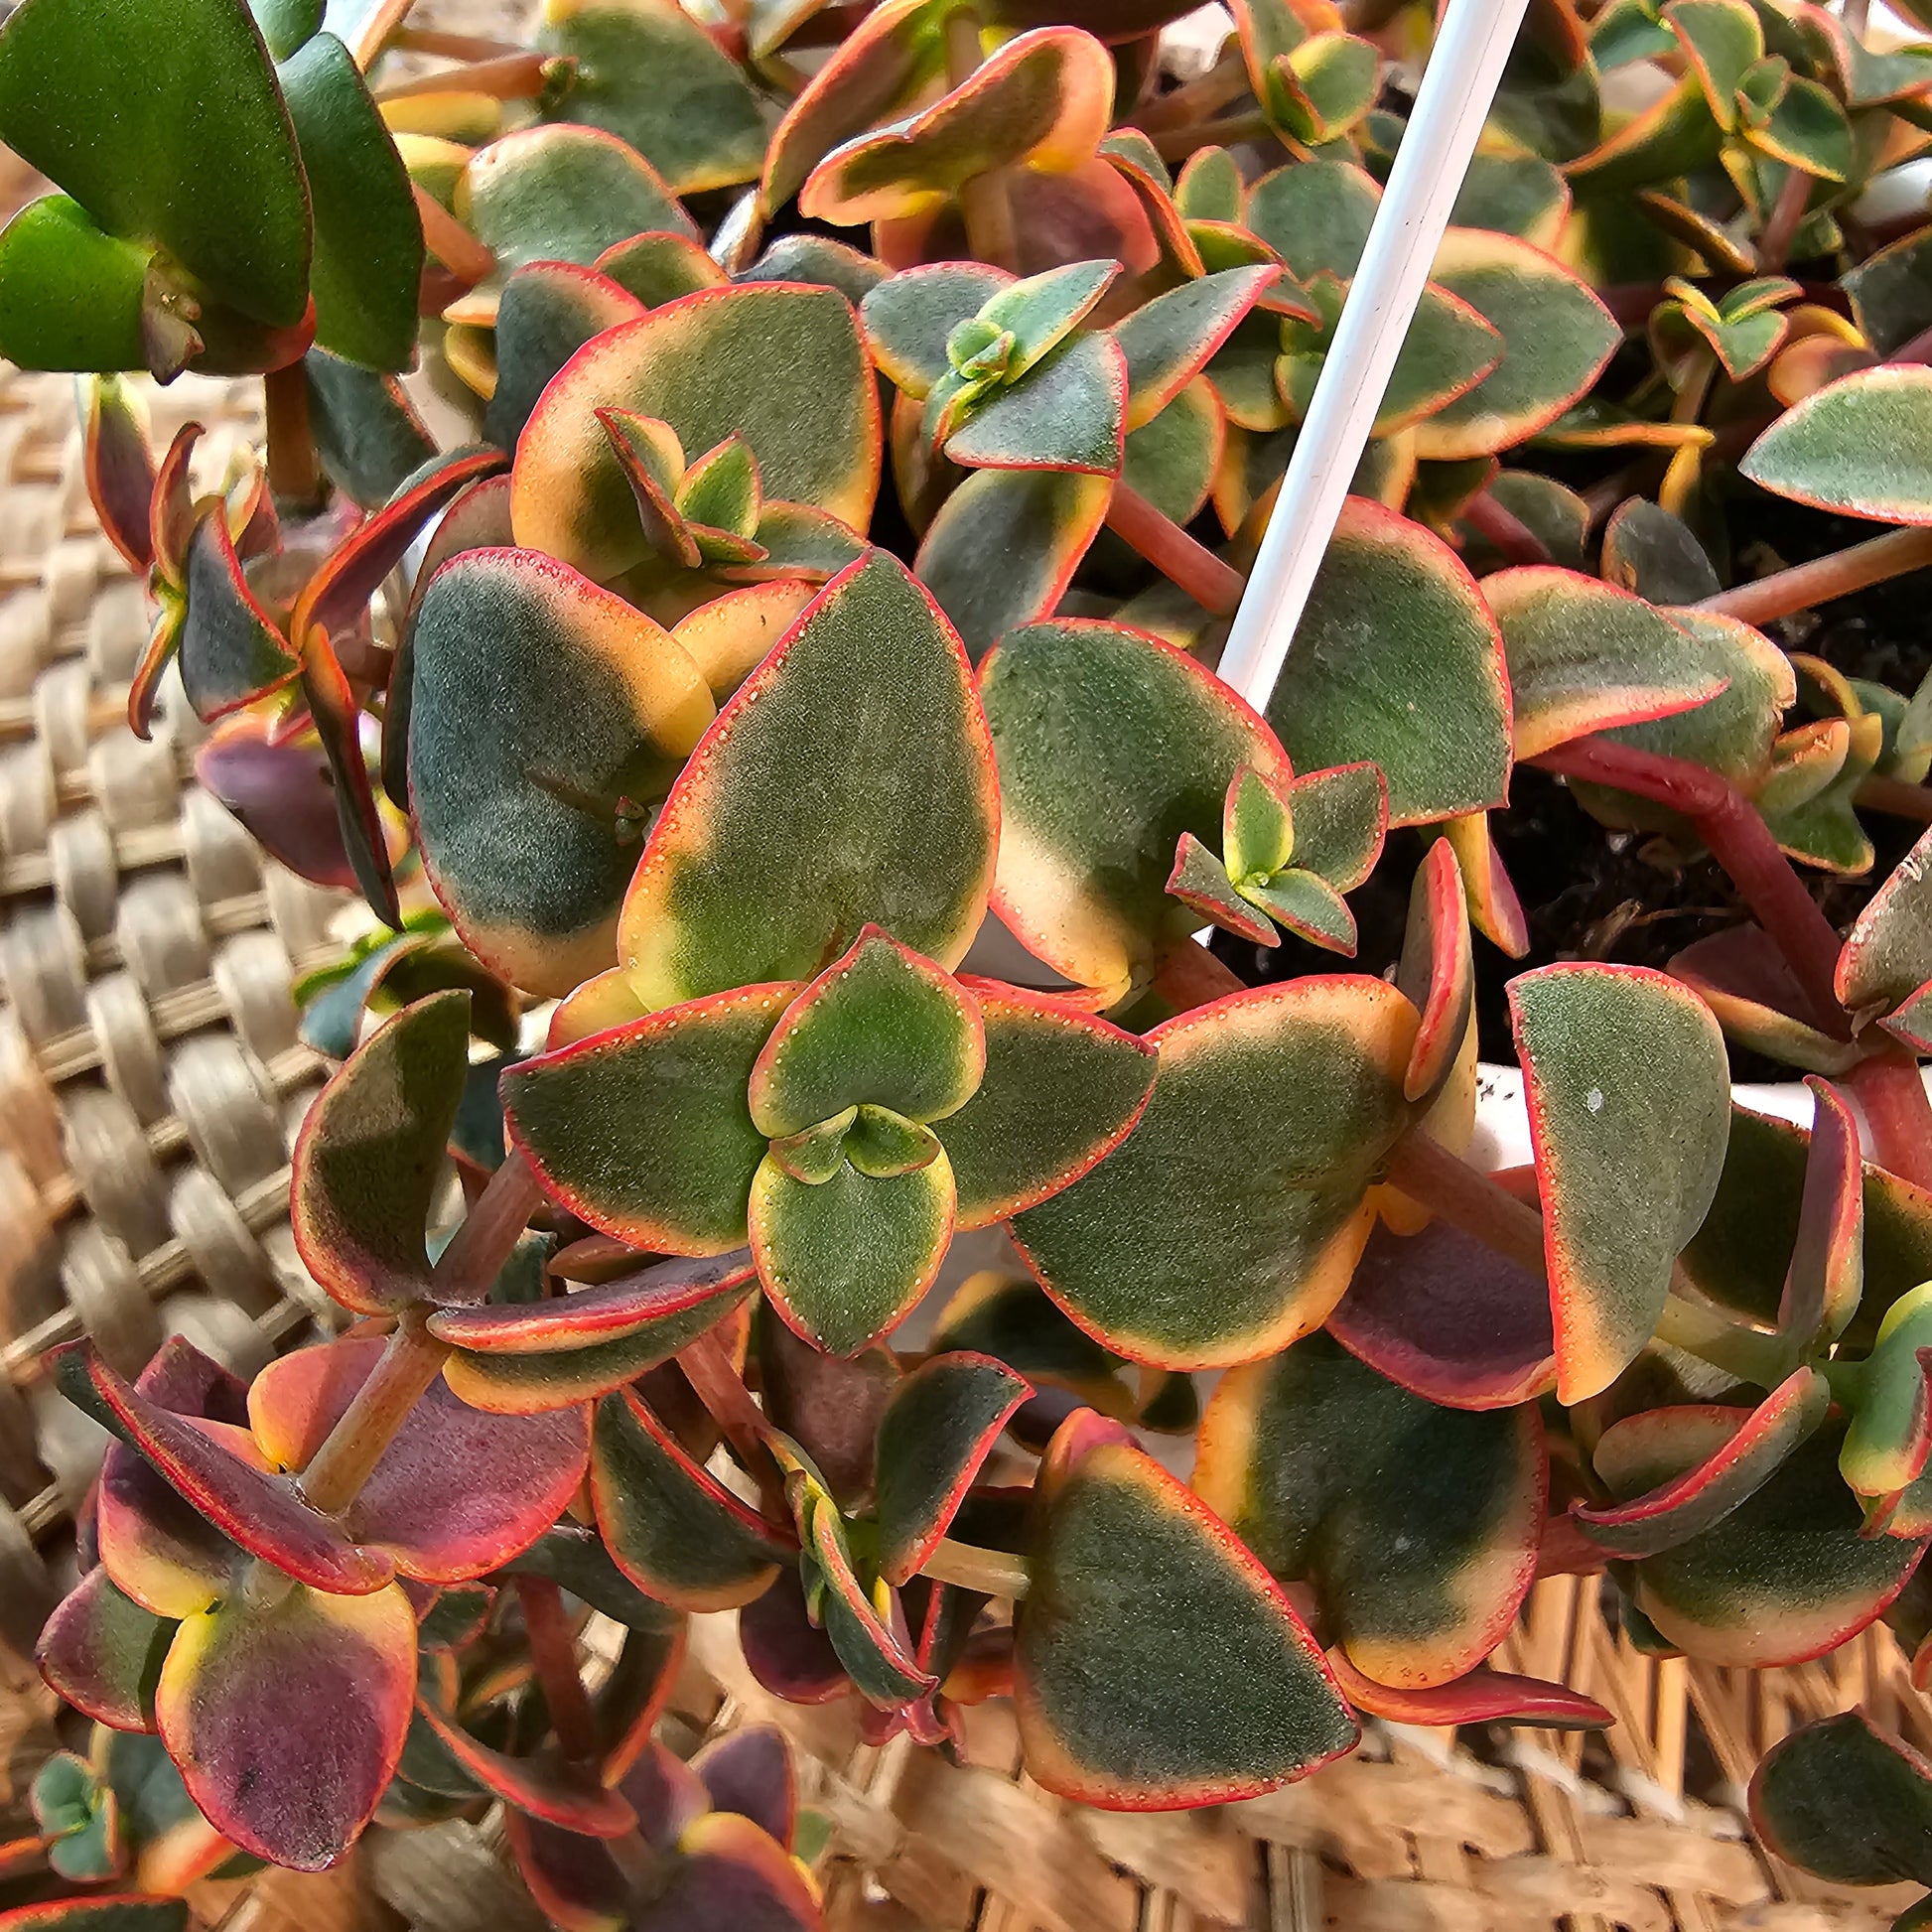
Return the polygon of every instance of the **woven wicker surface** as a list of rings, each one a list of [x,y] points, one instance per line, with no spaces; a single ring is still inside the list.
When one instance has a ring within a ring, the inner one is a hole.
[[[64,1575],[66,1521],[90,1475],[100,1439],[43,1384],[40,1351],[83,1331],[129,1372],[174,1328],[245,1370],[334,1314],[295,1256],[286,1221],[289,1145],[324,1068],[298,1043],[288,988],[305,962],[325,954],[335,900],[269,863],[191,775],[198,726],[175,701],[150,746],[126,732],[122,695],[147,627],[141,591],[95,528],[80,483],[69,385],[62,378],[0,378],[0,1840],[25,1828],[25,1782],[53,1741],[53,1705],[25,1658]],[[1201,1813],[1110,1816],[1061,1803],[1024,1779],[1011,1713],[998,1704],[972,1712],[966,1764],[909,1746],[864,1747],[849,1705],[802,1711],[771,1700],[747,1675],[728,1617],[699,1619],[669,1726],[677,1744],[744,1722],[779,1722],[799,1745],[805,1796],[834,1826],[822,1872],[834,1932],[1188,1932],[1214,1926],[1364,1932],[1582,1932],[1882,1927],[1913,1891],[1839,1893],[1763,1859],[1744,1829],[1737,1798],[1760,1751],[1797,1723],[1861,1702],[1926,1749],[1932,1726],[1890,1635],[1874,1630],[1828,1661],[1774,1674],[1728,1673],[1643,1658],[1611,1631],[1593,1580],[1543,1583],[1497,1663],[1572,1683],[1618,1714],[1602,1738],[1498,1730],[1457,1735],[1373,1726],[1363,1752],[1274,1796]],[[339,1872],[199,1889],[198,1916],[235,1932],[535,1932],[542,1922],[500,1861],[500,1836],[490,1821],[372,1837]],[[252,384],[181,383],[154,398],[159,437],[192,415],[208,424],[207,473],[254,427]]]

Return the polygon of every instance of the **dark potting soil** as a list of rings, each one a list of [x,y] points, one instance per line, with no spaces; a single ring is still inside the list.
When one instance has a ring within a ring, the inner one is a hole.
[[[1562,960],[1582,959],[1662,967],[1693,941],[1750,918],[1725,872],[1706,854],[1681,852],[1646,834],[1610,831],[1585,812],[1562,781],[1532,767],[1517,768],[1509,807],[1490,816],[1497,847],[1522,901],[1531,942],[1527,957],[1513,962],[1477,936],[1478,1048],[1485,1059],[1514,1063],[1504,984],[1519,971]],[[1817,654],[1847,673],[1910,694],[1932,668],[1932,571],[1899,578],[1767,627],[1785,648]],[[1399,958],[1406,918],[1407,885],[1425,850],[1422,834],[1398,831],[1390,836],[1388,861],[1349,901],[1358,921],[1360,947],[1352,963],[1295,938],[1266,949],[1217,933],[1211,949],[1244,980],[1255,985],[1340,969],[1385,974]],[[1732,504],[1731,549],[1750,576],[1833,552],[1873,536],[1874,526],[1747,491]],[[1869,811],[1860,814],[1878,856],[1868,876],[1843,881],[1802,865],[1797,870],[1832,923],[1843,932],[1923,829],[1910,822]],[[1739,1081],[1790,1080],[1791,1068],[1732,1048],[1732,1076]]]

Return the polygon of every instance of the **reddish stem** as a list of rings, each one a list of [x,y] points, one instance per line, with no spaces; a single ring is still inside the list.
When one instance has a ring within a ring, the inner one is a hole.
[[[1812,187],[1812,178],[1802,170],[1791,168],[1758,240],[1759,269],[1765,273],[1777,273],[1783,270],[1806,213]]]
[[[535,1667],[562,1753],[572,1763],[587,1763],[596,1756],[596,1730],[559,1586],[550,1578],[519,1573],[514,1579]]]
[[[1158,963],[1153,982],[1154,990],[1179,1012],[1188,1012],[1227,996],[1248,991],[1247,985],[1205,946],[1190,938],[1170,949]]]
[[[1932,826],[1932,787],[1895,778],[1873,775],[1861,781],[1855,794],[1855,803],[1868,809]]]
[[[756,1479],[769,1509],[782,1493],[782,1478],[764,1438],[768,1425],[727,1351],[718,1326],[713,1327],[677,1354],[677,1363],[747,1471]]]
[[[426,1331],[418,1314],[410,1314],[391,1335],[386,1350],[302,1472],[298,1484],[310,1505],[324,1514],[337,1515],[352,1502],[417,1403],[438,1377],[450,1348]]]
[[[1424,1133],[1414,1130],[1398,1145],[1386,1178],[1403,1193],[1538,1279],[1546,1278],[1543,1218],[1537,1210]]]
[[[488,38],[426,28],[403,27],[394,34],[388,45],[394,48],[470,63],[523,55],[528,51],[513,44]]]
[[[478,1300],[494,1281],[545,1195],[532,1168],[520,1153],[512,1150],[495,1172],[432,1270],[432,1280],[442,1301]]]
[[[518,51],[416,76],[375,91],[374,98],[381,103],[451,92],[481,93],[502,101],[534,98],[541,93],[557,62],[557,57],[530,52]]]
[[[1932,528],[1897,529],[1831,554],[1771,574],[1703,601],[1697,608],[1759,625],[1932,565]]]
[[[486,278],[496,264],[493,252],[476,236],[419,184],[412,187],[428,252],[452,274],[471,287]]]
[[[1596,738],[1585,738],[1537,756],[1531,762],[1569,777],[1608,785],[1657,802],[1692,818],[1703,840],[1786,957],[1812,1009],[1811,1023],[1841,1040],[1851,1036],[1850,1024],[1835,995],[1835,971],[1842,940],[1777,845],[1757,810],[1726,779],[1701,765]]]
[[[1847,1079],[1862,1108],[1870,1131],[1872,1148],[1879,1166],[1922,1188],[1932,1190],[1932,1101],[1928,1101],[1918,1061],[1898,1047],[1885,1045],[1858,1064]]]
[[[1485,488],[1472,499],[1461,512],[1461,520],[1502,556],[1507,564],[1520,566],[1546,566],[1554,564],[1555,558],[1539,536]]]
[[[1218,616],[1231,617],[1239,607],[1246,584],[1241,574],[1188,534],[1138,491],[1122,481],[1116,483],[1106,523],[1136,551],[1205,609]]]
[[[268,372],[263,376],[269,486],[277,502],[309,506],[319,501],[322,493],[321,472],[311,429],[306,367],[300,359]]]

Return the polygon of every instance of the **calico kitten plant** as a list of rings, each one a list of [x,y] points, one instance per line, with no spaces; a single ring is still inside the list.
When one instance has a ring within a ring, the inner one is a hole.
[[[1931,1538],[1932,843],[1898,857],[1890,820],[1931,822],[1932,690],[1784,621],[1932,561],[1932,232],[1884,212],[1932,124],[1932,58],[1803,0],[1535,0],[1277,688],[1251,705],[1213,669],[1377,216],[1427,7],[1236,0],[1233,38],[1185,81],[1163,66],[1172,5],[1048,0],[552,0],[531,49],[407,25],[406,6],[194,0],[161,31],[134,0],[26,0],[0,32],[0,133],[58,185],[0,235],[0,350],[85,374],[87,479],[104,527],[156,606],[130,720],[207,725],[199,768],[278,858],[363,895],[384,924],[307,986],[306,1037],[342,1065],[300,1130],[290,1207],[300,1252],[344,1323],[244,1383],[179,1340],[143,1368],[74,1344],[54,1372],[113,1438],[41,1666],[102,1737],[44,1773],[43,1855],[63,1880],[163,1890],[229,1859],[327,1866],[364,1831],[503,1810],[508,1845],[540,1909],[563,1927],[814,1924],[819,1910],[784,1750],[752,1730],[683,1761],[656,1735],[691,1617],[733,1612],[748,1668],[778,1699],[855,1702],[862,1731],[971,1755],[977,1703],[1010,1697],[1031,1776],[1066,1798],[1127,1809],[1212,1804],[1271,1789],[1353,1747],[1363,1723],[1606,1725],[1600,1705],[1489,1665],[1538,1575],[1601,1572],[1632,1643],[1731,1667],[1796,1663],[1888,1616],[1932,1674],[1916,1574]],[[1756,1792],[1766,1838],[1836,1877],[1923,1875],[1923,1767],[1854,1719],[1781,1745]],[[1611,957],[1650,913],[1577,932],[1511,882],[1617,863],[1664,888],[1710,855],[1708,930],[1680,949]],[[267,456],[198,478],[192,428],[157,459],[130,370],[262,373]],[[1478,1044],[1521,1065],[1534,1162],[1499,1175],[1472,1164]],[[1733,1104],[1741,1054],[1810,1075],[1808,1131]],[[1821,550],[1842,538],[1821,513],[1905,526],[1784,569],[1729,551],[1732,524]],[[476,440],[443,452],[397,376],[414,362]]]

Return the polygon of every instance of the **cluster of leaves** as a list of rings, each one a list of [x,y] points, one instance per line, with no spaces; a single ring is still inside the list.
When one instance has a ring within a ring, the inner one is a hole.
[[[1069,1798],[1128,1809],[1213,1803],[1277,1786],[1353,1747],[1361,1721],[1603,1725],[1600,1706],[1487,1664],[1539,1573],[1607,1569],[1632,1642],[1728,1666],[1796,1663],[1887,1616],[1917,1642],[1915,1576],[1932,1535],[1931,837],[1880,879],[1871,815],[1931,816],[1932,687],[1897,691],[1756,627],[1932,557],[1916,529],[1731,589],[1730,516],[1753,488],[1846,517],[1932,526],[1932,230],[1884,221],[1886,175],[1932,139],[1932,48],[1879,48],[1808,0],[1535,0],[1277,689],[1258,711],[1213,673],[1406,129],[1395,59],[1419,9],[1236,0],[1237,34],[1202,74],[1169,85],[1158,36],[1178,6],[1052,0],[552,4],[532,50],[410,31],[399,8],[199,1],[162,35],[131,0],[26,0],[0,34],[0,132],[61,187],[0,234],[0,350],[87,372],[89,486],[158,615],[130,710],[139,730],[172,680],[210,732],[201,770],[278,857],[363,894],[387,924],[307,989],[310,1041],[345,1062],[302,1129],[291,1209],[304,1260],[352,1324],[242,1384],[177,1343],[130,1384],[83,1345],[60,1359],[62,1384],[114,1435],[72,1593],[42,1641],[49,1680],[102,1725],[158,1738],[184,1792],[139,1826],[111,1743],[49,1774],[45,1830],[64,1874],[118,1883],[195,1809],[194,1857],[326,1865],[372,1820],[402,1828],[500,1802],[532,1895],[563,1926],[813,1923],[782,1756],[757,1735],[685,1764],[653,1737],[688,1615],[735,1610],[749,1668],[780,1698],[858,1698],[867,1734],[967,1750],[974,1703],[1010,1694],[1032,1776]],[[1661,969],[1567,957],[1507,984],[1535,1161],[1499,1177],[1472,1169],[1479,971],[1532,950],[1493,822],[1532,763],[1664,873],[1713,854],[1743,907]],[[1918,1873],[1923,1797],[1895,1751],[1833,1731],[1884,1815],[1853,1851],[1806,1744],[1760,1780],[1766,1830],[1819,1869]],[[263,371],[269,447],[197,493],[192,428],[156,458],[128,369]],[[1809,1132],[1733,1105],[1727,1042],[1813,1076]],[[1012,1258],[926,1309],[956,1234],[1000,1227]],[[395,375],[416,357],[478,441],[440,451]],[[593,1609],[626,1630],[616,1670],[586,1693],[572,1625]],[[137,205],[99,136],[109,99],[144,163]],[[1409,907],[1399,938],[1358,916],[1376,883]],[[1845,936],[1806,879],[1854,883]],[[1189,1486],[1145,1443],[1197,1437]]]

